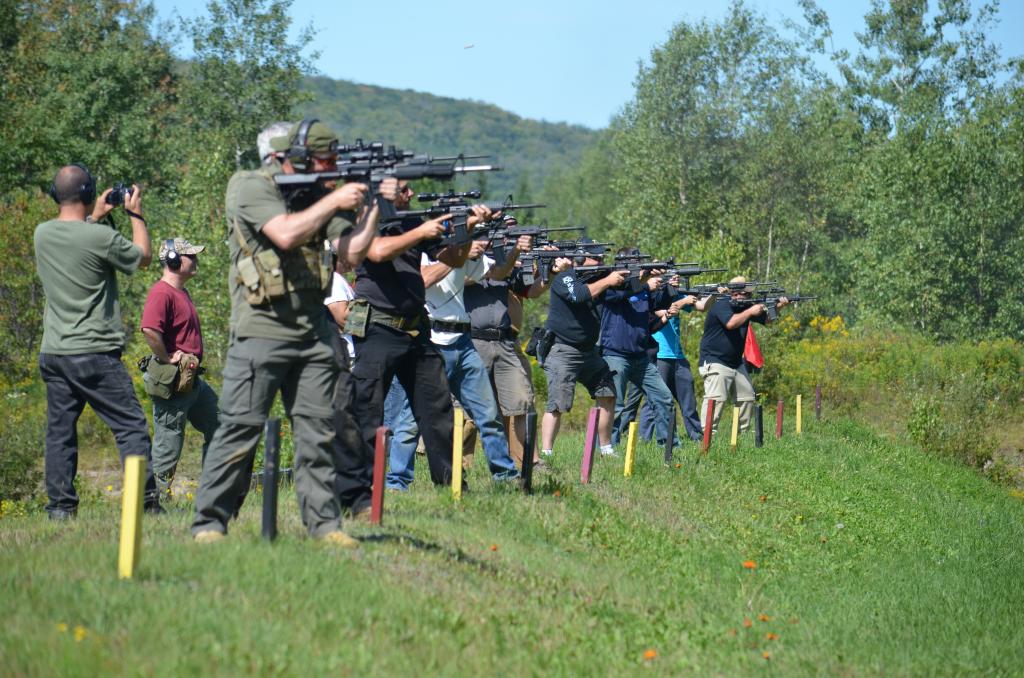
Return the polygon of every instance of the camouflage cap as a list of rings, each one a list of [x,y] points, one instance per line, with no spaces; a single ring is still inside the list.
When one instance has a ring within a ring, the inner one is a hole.
[[[290,140],[288,136],[278,136],[270,139],[268,144],[272,152],[279,153],[284,152],[288,150],[290,144]]]
[[[323,122],[317,121],[310,126],[307,138],[306,147],[313,153],[334,153],[337,151],[338,141],[337,135]],[[291,142],[295,137],[302,123],[301,122],[292,126],[285,141],[285,150],[289,146]]]
[[[194,245],[183,238],[173,238],[174,250],[180,255],[196,255],[205,250],[205,246],[200,246]],[[158,257],[161,262],[164,262],[170,249],[165,239],[160,246]]]

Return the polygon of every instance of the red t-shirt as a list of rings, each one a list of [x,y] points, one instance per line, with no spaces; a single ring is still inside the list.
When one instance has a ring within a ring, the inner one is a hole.
[[[143,308],[140,327],[152,329],[162,334],[167,352],[170,356],[177,350],[193,354],[201,358],[203,349],[199,318],[195,307],[187,291],[178,289],[162,280],[156,282],[149,292]]]

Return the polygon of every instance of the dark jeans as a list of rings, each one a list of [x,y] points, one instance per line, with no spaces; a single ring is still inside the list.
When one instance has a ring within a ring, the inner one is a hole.
[[[355,338],[357,356],[352,372],[355,394],[353,410],[366,444],[361,450],[347,449],[338,468],[339,497],[343,507],[358,511],[369,504],[372,485],[373,451],[376,430],[383,421],[384,401],[393,378],[397,378],[409,396],[412,410],[425,444],[432,482],[441,485],[450,484],[452,473],[453,411],[443,358],[429,340],[430,330],[424,325],[417,336],[369,322],[365,338]]]
[[[147,422],[128,373],[120,358],[120,350],[105,353],[72,355],[40,354],[39,365],[47,393],[47,419],[45,467],[45,481],[49,500],[46,511],[76,512],[79,499],[73,484],[77,472],[78,452],[77,422],[87,403],[111,429],[123,464],[128,455],[143,455],[147,460],[144,495],[147,508],[158,504],[158,494],[151,464],[151,447]]]

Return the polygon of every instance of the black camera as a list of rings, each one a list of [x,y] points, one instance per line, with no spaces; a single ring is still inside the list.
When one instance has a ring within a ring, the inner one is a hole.
[[[133,191],[132,187],[123,183],[116,183],[106,198],[106,203],[112,205],[119,205],[123,206],[126,198],[131,196]]]

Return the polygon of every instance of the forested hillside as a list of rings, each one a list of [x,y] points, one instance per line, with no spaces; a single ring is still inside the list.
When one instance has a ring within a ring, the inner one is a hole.
[[[540,188],[555,170],[564,170],[576,166],[587,148],[596,141],[597,133],[581,126],[524,119],[490,104],[441,97],[409,90],[398,90],[321,77],[311,77],[304,80],[302,89],[312,94],[312,101],[300,109],[301,115],[315,115],[330,123],[348,144],[358,138],[395,144],[404,149],[435,155],[449,155],[460,152],[468,154],[486,154],[491,157],[476,162],[500,164],[503,172],[489,174],[483,179],[493,198],[521,190],[523,186]],[[462,180],[468,188],[480,184],[480,178]]]

